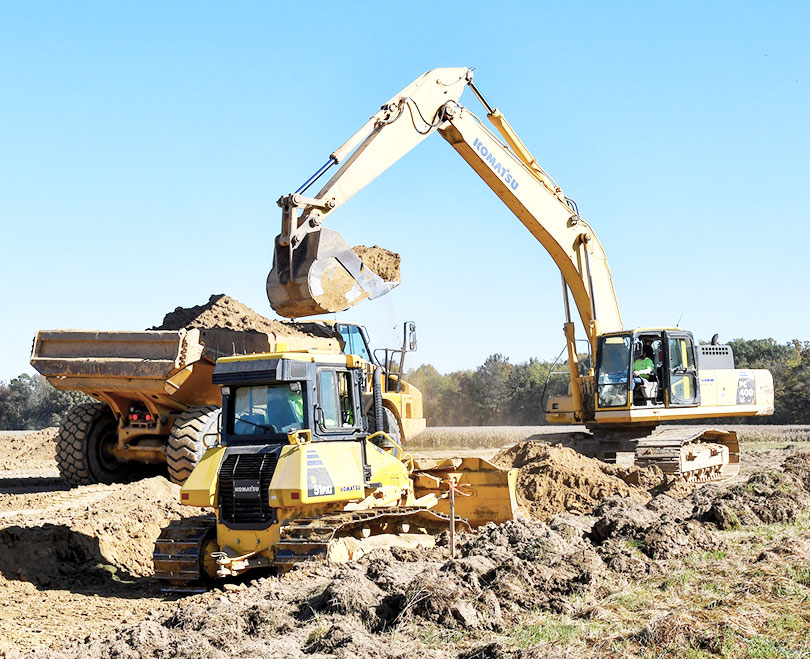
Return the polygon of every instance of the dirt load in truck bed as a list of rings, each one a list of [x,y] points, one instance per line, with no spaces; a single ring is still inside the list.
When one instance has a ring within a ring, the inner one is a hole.
[[[191,328],[209,329],[219,328],[241,331],[255,331],[273,333],[279,336],[328,336],[313,325],[268,319],[241,302],[224,294],[215,294],[210,296],[207,303],[187,308],[178,307],[173,311],[166,314],[161,325],[149,329],[158,330],[193,329]]]

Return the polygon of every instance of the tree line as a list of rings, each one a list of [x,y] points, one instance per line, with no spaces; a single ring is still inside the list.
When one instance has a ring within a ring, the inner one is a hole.
[[[545,404],[549,396],[565,394],[568,386],[566,362],[553,362],[534,359],[513,365],[505,355],[495,353],[476,368],[443,374],[430,364],[408,371],[405,378],[422,391],[424,412],[429,426],[543,425]],[[810,342],[795,340],[782,344],[770,339],[743,340],[737,339],[731,342],[737,368],[766,368],[774,375],[775,395],[775,414],[769,417],[751,417],[733,420],[741,422],[787,424],[810,424]],[[65,392],[55,389],[40,375],[23,374],[7,382],[0,380],[0,429],[35,429],[57,425],[72,406],[91,399],[79,392]],[[580,358],[582,368],[588,368],[588,356],[583,354]]]

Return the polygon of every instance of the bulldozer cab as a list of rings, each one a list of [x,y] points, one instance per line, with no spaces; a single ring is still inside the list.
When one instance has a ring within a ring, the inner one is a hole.
[[[266,359],[224,358],[219,360],[214,372],[214,383],[222,385],[223,405],[222,441],[223,445],[255,445],[288,444],[291,436],[303,434],[307,441],[356,440],[368,433],[362,410],[362,393],[365,381],[362,362],[348,366],[357,359],[341,355],[319,355],[317,360],[311,353],[303,353],[296,358],[268,355]],[[302,361],[305,356],[311,360]]]
[[[699,381],[694,340],[691,332],[677,329],[641,329],[633,331],[612,333],[598,337],[595,375],[596,391],[596,410],[611,410],[644,407],[685,407],[698,406],[700,402]]]

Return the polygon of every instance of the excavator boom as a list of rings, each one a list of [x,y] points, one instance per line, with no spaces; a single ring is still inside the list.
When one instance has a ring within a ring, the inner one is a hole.
[[[544,246],[562,272],[566,294],[570,290],[593,347],[598,332],[621,330],[622,324],[605,253],[590,226],[578,214],[549,175],[545,173],[500,112],[488,106],[472,83],[472,71],[463,67],[430,70],[387,102],[360,130],[330,156],[329,161],[295,193],[281,198],[282,230],[275,242],[274,265],[268,278],[267,291],[271,305],[281,316],[296,317],[343,310],[364,299],[377,297],[393,289],[393,282],[385,282],[364,265],[338,233],[321,228],[326,217],[431,134],[438,131]],[[485,127],[481,121],[458,102],[467,85],[481,99],[492,122],[506,143]],[[333,165],[340,165],[334,175],[313,198],[304,197],[302,193]]]

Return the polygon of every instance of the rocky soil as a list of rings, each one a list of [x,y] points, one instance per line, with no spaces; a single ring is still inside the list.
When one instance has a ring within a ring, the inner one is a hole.
[[[457,559],[451,559],[445,536],[433,550],[377,550],[351,565],[316,564],[300,567],[280,577],[266,574],[186,597],[165,596],[150,577],[152,542],[170,518],[190,513],[177,503],[178,488],[159,476],[124,485],[66,487],[58,480],[52,459],[54,431],[0,437],[0,452],[7,467],[0,475],[0,653],[68,657],[207,656],[402,658],[417,656],[473,658],[583,656],[803,656],[810,651],[810,567],[810,451],[790,447],[743,454],[745,474],[730,484],[686,488],[668,483],[656,469],[628,473],[561,448],[528,441],[501,452],[494,460],[519,468],[518,487],[524,518],[459,536]]]

